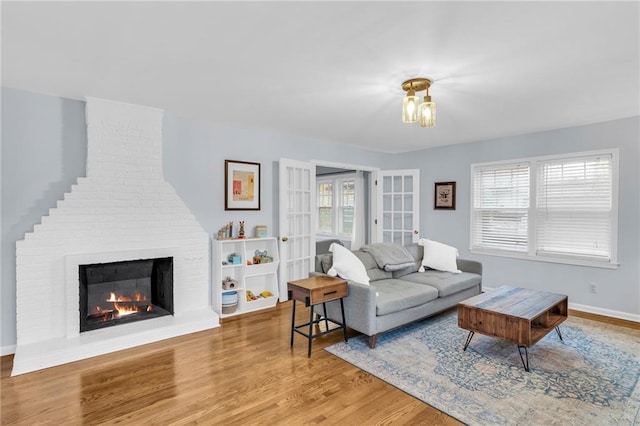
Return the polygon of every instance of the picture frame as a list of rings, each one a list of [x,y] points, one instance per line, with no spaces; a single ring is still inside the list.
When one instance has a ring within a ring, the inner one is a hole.
[[[261,163],[231,160],[225,160],[225,210],[261,210]]]
[[[439,210],[455,210],[456,206],[456,182],[434,182],[434,209]]]

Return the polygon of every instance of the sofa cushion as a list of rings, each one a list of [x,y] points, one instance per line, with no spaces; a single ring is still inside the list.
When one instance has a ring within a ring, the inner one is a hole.
[[[415,243],[411,243],[404,246],[407,251],[412,255],[413,261],[410,265],[404,268],[394,271],[393,272],[393,278],[399,278],[405,275],[412,273],[417,272],[420,268],[423,256],[423,247]]]
[[[377,264],[378,268],[388,271],[397,271],[412,266],[414,259],[410,252],[403,246],[395,243],[387,242],[382,243],[376,243],[362,246],[360,250],[371,254]]]
[[[370,280],[364,265],[358,257],[356,256],[348,249],[338,244],[334,243],[328,248],[333,254],[333,263],[331,267],[327,272],[327,275],[332,276],[339,276],[344,279],[358,283],[368,285]]]
[[[481,276],[476,274],[464,272],[458,273],[443,272],[434,270],[427,270],[424,272],[417,272],[403,276],[401,280],[427,285],[436,288],[440,297],[444,297],[467,289],[479,284],[481,281]]]
[[[357,250],[352,252],[363,264],[369,277],[370,281],[392,278],[392,272],[384,271],[379,269],[373,257],[368,253]],[[316,255],[316,271],[327,274],[331,268],[333,263],[333,253]]]
[[[422,245],[424,248],[424,254],[422,262],[422,267],[418,270],[421,272],[428,268],[455,273],[459,273],[461,272],[457,267],[456,261],[458,256],[458,252],[457,248],[435,241],[427,239],[420,239],[418,244]]]
[[[386,279],[376,281],[370,284],[376,289],[377,296],[376,301],[376,315],[380,316],[404,310],[421,305],[437,298],[438,296],[438,290],[430,286],[397,279]]]
[[[365,252],[358,250],[352,252],[361,260],[364,265],[371,282],[372,281],[376,281],[378,280],[392,278],[392,273],[390,272],[379,269],[375,260],[370,253]]]
[[[322,254],[316,255],[316,270],[317,272],[321,272],[326,274],[331,267],[332,263],[332,253],[328,253],[326,254]]]

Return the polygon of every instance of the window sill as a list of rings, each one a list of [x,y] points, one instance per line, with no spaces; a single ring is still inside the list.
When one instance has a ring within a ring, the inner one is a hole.
[[[507,252],[475,249],[470,249],[470,252],[474,254],[518,259],[523,260],[561,264],[608,269],[618,269],[619,263],[609,262],[608,263],[577,259],[561,258],[545,256],[534,256],[526,254],[511,253]]]

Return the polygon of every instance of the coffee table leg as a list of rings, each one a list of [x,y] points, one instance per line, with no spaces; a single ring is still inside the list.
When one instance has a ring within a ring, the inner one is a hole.
[[[556,325],[555,329],[557,333],[557,334],[561,341],[563,341],[563,338],[558,325],[557,327]]]
[[[463,351],[467,351],[466,350],[472,339],[475,333],[474,331],[469,331],[469,333],[466,339],[465,345],[464,346]]]
[[[519,355],[520,355],[522,362],[526,372],[529,372],[530,370],[529,368],[528,351],[526,346],[518,346]],[[523,357],[522,352],[523,347],[524,351],[525,357]]]

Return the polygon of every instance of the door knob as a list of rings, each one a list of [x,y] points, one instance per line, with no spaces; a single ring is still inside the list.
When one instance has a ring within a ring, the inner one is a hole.
[[[284,242],[287,242],[288,241],[288,237],[285,236],[280,239]]]
[[[419,234],[419,231],[418,230],[414,230],[414,234],[417,234],[415,235]]]

